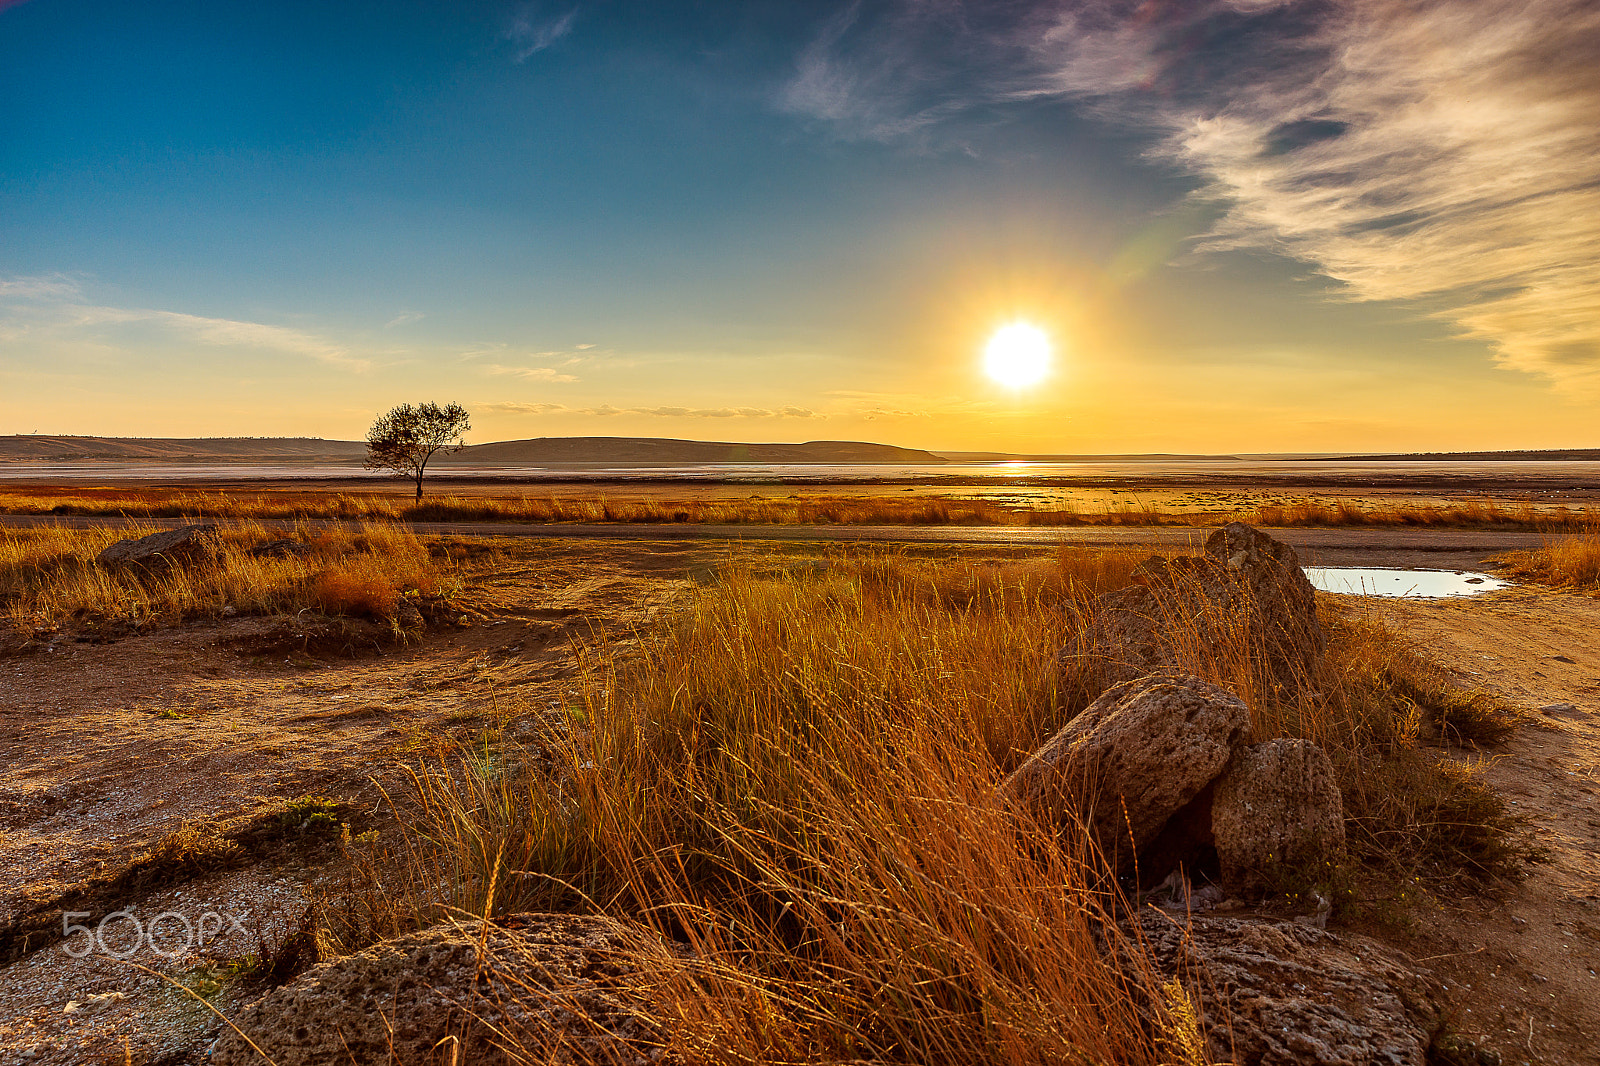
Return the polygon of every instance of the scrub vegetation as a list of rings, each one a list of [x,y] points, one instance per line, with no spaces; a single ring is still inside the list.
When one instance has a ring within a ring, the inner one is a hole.
[[[1590,591],[1600,590],[1600,524],[1592,524],[1583,534],[1550,540],[1538,550],[1509,552],[1499,557],[1504,567],[1503,573],[1515,580],[1530,581],[1558,587]]]
[[[448,596],[460,585],[450,558],[431,554],[426,543],[406,528],[392,523],[336,523],[290,531],[270,530],[255,521],[220,523],[201,558],[167,568],[103,567],[95,558],[110,543],[155,532],[155,528],[134,523],[78,529],[52,525],[0,530],[0,620],[22,635],[69,625],[126,627],[221,616],[228,607],[243,614],[278,614],[309,610],[335,615],[393,618],[400,596]],[[294,552],[259,554],[251,550],[275,540],[296,545]]]
[[[562,523],[1043,526],[1048,527],[1141,525],[1206,526],[1240,520],[1260,527],[1394,527],[1488,529],[1575,532],[1600,526],[1600,510],[1524,502],[1399,503],[1370,500],[1308,500],[1220,505],[1202,503],[1172,511],[1130,500],[1087,509],[1061,497],[1043,497],[1035,504],[969,499],[956,494],[800,496],[755,495],[746,499],[614,500],[593,496],[439,496],[413,502],[381,494],[293,492],[247,495],[166,490],[73,490],[69,492],[0,493],[0,514],[204,519],[329,520]]]
[[[1139,554],[1064,550],[1054,558],[985,564],[852,551],[775,576],[732,564],[668,621],[622,646],[596,640],[584,654],[577,686],[527,750],[492,732],[479,747],[417,769],[409,793],[393,797],[409,826],[402,879],[371,877],[358,942],[437,917],[441,907],[483,915],[539,910],[599,911],[653,925],[696,949],[698,968],[662,980],[656,1009],[686,1058],[757,1062],[1183,1062],[1194,1041],[1190,992],[1155,975],[1141,944],[1119,931],[1125,891],[1086,845],[993,802],[1000,779],[1087,703],[1091,691],[1055,654],[1094,609],[1095,596],[1128,583]],[[1508,712],[1488,695],[1460,690],[1389,628],[1323,600],[1330,643],[1318,696],[1283,703],[1241,647],[1219,646],[1204,671],[1252,705],[1258,737],[1305,735],[1328,748],[1340,776],[1350,837],[1350,858],[1318,885],[1343,913],[1375,914],[1411,894],[1515,877],[1525,855],[1503,804],[1428,739],[1503,736]]]

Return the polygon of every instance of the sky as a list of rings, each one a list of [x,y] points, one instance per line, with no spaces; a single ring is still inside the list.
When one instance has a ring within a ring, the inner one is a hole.
[[[1322,452],[1600,446],[1600,11],[1592,0],[889,0],[880,2],[536,0],[233,3],[0,0],[0,433],[360,438],[376,416],[399,402],[461,402],[472,414],[471,442],[573,434],[747,441],[871,440],[911,447],[1032,452]],[[1051,372],[1034,386],[1011,388],[984,375],[985,342],[1012,322],[1032,323],[1051,339]]]

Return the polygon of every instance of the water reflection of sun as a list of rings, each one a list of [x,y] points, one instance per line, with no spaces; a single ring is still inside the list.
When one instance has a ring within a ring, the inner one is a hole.
[[[984,353],[984,369],[991,379],[1009,388],[1018,389],[1036,384],[1046,376],[1050,368],[1051,345],[1046,333],[1034,326],[1024,322],[1014,322],[999,328],[988,341]]]

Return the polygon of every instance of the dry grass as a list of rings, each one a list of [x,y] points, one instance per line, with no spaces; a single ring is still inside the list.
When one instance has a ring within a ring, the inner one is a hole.
[[[1510,552],[1496,558],[1504,565],[1503,573],[1515,580],[1530,581],[1558,587],[1585,590],[1600,590],[1600,524],[1591,524],[1580,534],[1551,540],[1537,550]]]
[[[218,616],[229,606],[242,613],[285,613],[309,608],[333,614],[391,617],[398,596],[407,592],[435,595],[453,590],[457,581],[450,563],[432,558],[425,543],[404,527],[378,523],[324,525],[300,529],[294,537],[309,546],[304,556],[260,557],[250,554],[251,547],[283,536],[253,521],[220,524],[210,551],[202,558],[161,571],[101,567],[94,562],[101,549],[120,539],[143,536],[156,530],[134,523],[87,529],[50,526],[0,530],[0,617],[14,631],[29,633],[75,623],[130,625]]]
[[[1113,920],[1125,903],[1102,861],[1083,842],[1003,811],[992,797],[1002,776],[1081,707],[1088,695],[1054,665],[1057,648],[1086,621],[1096,595],[1127,583],[1137,555],[1067,551],[1051,559],[980,565],[858,552],[776,578],[735,567],[622,658],[597,643],[585,656],[582,683],[567,706],[550,709],[544,746],[527,752],[491,739],[479,751],[418,770],[407,803],[414,920],[454,907],[479,915],[531,910],[596,910],[647,924],[696,948],[700,969],[661,982],[656,1010],[685,1060],[761,1062],[1197,1062],[1188,993],[1163,983]],[[1416,877],[1491,876],[1513,863],[1504,813],[1464,770],[1417,750],[1420,721],[1471,701],[1369,619],[1335,618],[1323,698],[1290,705],[1224,652],[1207,669],[1254,704],[1260,735],[1309,734],[1330,748],[1343,780],[1355,858],[1392,890]],[[395,924],[408,913],[407,894],[390,883],[374,913]]]
[[[1338,527],[1361,526],[1527,530],[1552,530],[1579,529],[1600,519],[1594,508],[1573,509],[1562,505],[1535,507],[1529,500],[1513,506],[1484,501],[1469,501],[1457,504],[1403,504],[1386,506],[1370,502],[1333,499],[1325,501],[1312,500],[1282,505],[1266,504],[1249,511],[1241,511],[1237,520],[1266,527]]]
[[[420,905],[445,902],[480,914],[546,909],[596,909],[649,924],[696,949],[695,972],[662,983],[656,1008],[677,1052],[692,1062],[1163,1062],[1183,1032],[1172,998],[1107,916],[1121,904],[1097,857],[1057,846],[1053,829],[1019,821],[992,800],[1005,757],[1058,724],[1048,662],[1066,624],[1062,607],[1126,577],[1134,559],[1084,556],[1081,568],[1034,561],[972,569],[903,560],[837,558],[826,570],[771,580],[737,568],[625,661],[596,646],[586,657],[580,698],[559,712],[550,744],[534,754],[491,748],[416,776],[416,885],[450,886],[447,900],[424,890]]]
[[[1173,511],[1124,500],[1088,510],[1058,499],[1032,506],[940,495],[754,496],[746,499],[612,501],[602,497],[486,497],[434,496],[417,503],[383,494],[292,492],[244,494],[166,490],[85,489],[59,492],[0,493],[0,514],[102,516],[129,518],[510,522],[549,523],[868,525],[1018,525],[1051,527],[1146,526],[1206,526],[1238,521],[1265,527],[1381,527],[1462,528],[1574,532],[1600,525],[1600,513],[1592,508],[1473,501],[1445,504],[1387,504],[1375,501],[1330,499]]]

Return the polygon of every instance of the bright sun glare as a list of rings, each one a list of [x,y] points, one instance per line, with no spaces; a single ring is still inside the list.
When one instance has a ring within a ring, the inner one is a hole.
[[[1051,350],[1050,340],[1043,331],[1027,323],[1018,322],[1006,325],[997,330],[986,346],[984,358],[984,369],[994,381],[1010,388],[1020,388],[1034,384],[1043,379],[1049,370]]]

